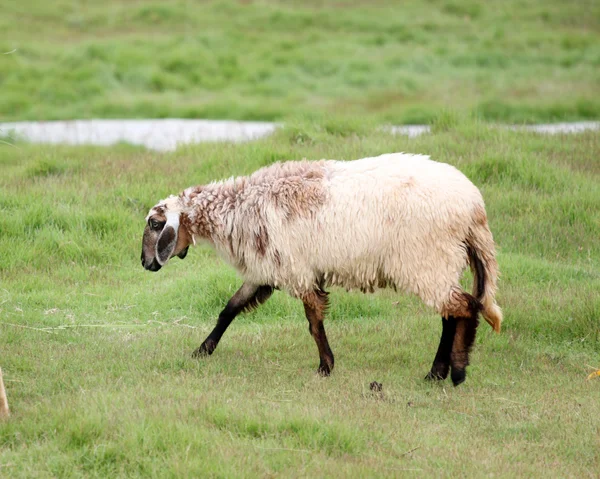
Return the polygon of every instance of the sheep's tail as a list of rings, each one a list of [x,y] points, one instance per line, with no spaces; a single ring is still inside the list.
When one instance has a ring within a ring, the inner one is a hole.
[[[9,409],[4,385],[2,375],[2,371],[0,368],[0,418],[7,417],[9,416]]]
[[[496,303],[494,298],[497,286],[497,281],[499,273],[498,265],[495,256],[495,248],[492,234],[488,227],[485,212],[483,217],[480,215],[474,226],[471,228],[469,236],[466,241],[470,267],[474,276],[473,295],[482,303],[482,316],[498,334],[500,331],[503,318],[501,309]]]

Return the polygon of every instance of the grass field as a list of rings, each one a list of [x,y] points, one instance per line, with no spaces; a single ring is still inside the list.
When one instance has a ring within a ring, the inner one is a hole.
[[[97,2],[73,0],[4,0],[0,13],[0,52],[13,52],[0,56],[0,121],[122,117],[154,118],[159,117],[277,120],[304,115],[315,117],[331,113],[348,117],[359,116],[383,123],[423,123],[433,120],[442,107],[476,115],[485,120],[503,122],[538,122],[600,118],[600,2],[593,0],[509,0],[485,3],[477,0],[385,1],[340,0],[296,2],[279,0],[209,1],[176,0],[170,1],[108,0]]]
[[[126,145],[109,148],[16,145],[0,147],[0,365],[3,370],[13,417],[0,424],[0,477],[396,477],[401,476],[596,477],[600,468],[600,379],[586,381],[586,376],[600,365],[600,133],[550,137],[495,129],[446,117],[434,123],[434,133],[414,139],[393,136],[352,123],[295,124],[267,139],[242,145],[202,144],[161,155]],[[482,323],[466,383],[459,387],[423,382],[436,350],[441,327],[439,318],[417,300],[385,290],[370,296],[334,290],[327,328],[337,368],[328,380],[315,375],[318,358],[300,303],[279,292],[256,312],[237,318],[212,357],[198,362],[189,356],[213,327],[217,314],[241,280],[206,247],[193,248],[185,261],[175,260],[157,274],[145,272],[139,262],[144,215],[157,200],[186,186],[249,171],[276,160],[323,157],[349,159],[391,151],[418,151],[458,166],[480,187],[486,199],[491,227],[497,240],[502,278],[498,299],[505,312],[505,327],[499,336]],[[383,383],[382,395],[368,391],[371,380]]]

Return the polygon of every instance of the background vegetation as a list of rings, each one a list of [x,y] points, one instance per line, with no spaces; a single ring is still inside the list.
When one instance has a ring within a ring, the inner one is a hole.
[[[283,120],[291,116],[327,113],[393,123],[424,123],[433,120],[441,107],[474,114],[486,120],[502,122],[536,122],[600,118],[600,2],[593,0],[504,0],[500,2],[481,2],[477,0],[342,0],[293,2],[282,0],[205,1],[183,0],[164,1],[108,0],[100,2],[73,0],[3,0],[0,15],[0,52],[14,52],[0,57],[0,120],[39,120],[108,117],[172,117],[253,120]]]
[[[493,128],[488,123],[600,119],[600,2],[592,0],[420,1],[278,1],[4,0],[0,9],[0,65],[0,121],[122,117],[171,117],[283,120],[286,126],[272,137],[246,144],[200,144],[161,154],[124,144],[109,148],[34,146],[0,136],[0,357],[13,415],[0,424],[0,477],[396,477],[401,476],[596,477],[600,468],[600,379],[585,380],[600,364],[600,132],[553,137]],[[143,218],[155,201],[190,185],[244,173],[278,160],[364,157],[392,151],[414,151],[457,165],[482,189],[497,244],[502,275],[499,298],[506,317],[503,334],[495,335],[482,323],[467,382],[459,388],[422,381],[435,354],[441,327],[439,318],[415,299],[386,290],[367,296],[333,289],[327,330],[337,363],[331,379],[316,377],[317,355],[300,303],[279,292],[259,310],[236,320],[213,357],[200,361],[190,359],[241,280],[204,245],[153,275],[139,265]],[[386,134],[378,124],[431,123],[433,133],[413,139]],[[382,394],[369,391],[371,381],[383,383]]]
[[[160,155],[125,145],[109,148],[14,145],[0,148],[0,318],[1,360],[14,417],[0,425],[0,475],[11,477],[332,477],[397,476],[595,477],[600,467],[600,418],[598,411],[600,380],[585,381],[588,374],[600,366],[600,235],[600,133],[550,137],[492,129],[478,123],[461,123],[447,116],[434,123],[434,134],[412,139],[388,135],[357,121],[291,124],[271,138],[247,144],[203,144]],[[436,350],[441,327],[439,318],[417,300],[385,290],[370,296],[333,290],[327,329],[337,362],[333,377],[324,379],[315,375],[318,358],[300,303],[279,292],[259,310],[236,320],[211,359],[196,361],[189,356],[209,332],[221,307],[241,282],[206,246],[194,248],[184,261],[175,259],[158,273],[145,272],[139,263],[143,217],[155,201],[188,185],[248,172],[273,161],[306,157],[350,159],[401,150],[425,152],[459,167],[481,188],[487,202],[491,226],[499,245],[502,276],[499,299],[506,316],[504,331],[498,336],[482,323],[467,382],[458,388],[423,381]],[[383,382],[383,394],[369,392],[370,381]]]

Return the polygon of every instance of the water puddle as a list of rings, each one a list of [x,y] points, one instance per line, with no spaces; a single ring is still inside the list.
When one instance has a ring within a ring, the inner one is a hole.
[[[65,121],[0,123],[0,136],[9,138],[13,136],[33,143],[110,145],[121,142],[144,146],[155,151],[170,151],[176,149],[178,145],[207,141],[232,141],[236,142],[253,140],[269,135],[278,127],[278,123],[204,120],[167,119],[153,120],[81,120]],[[513,129],[520,129],[547,134],[574,133],[600,129],[600,122],[576,122],[572,123],[545,124],[507,127]],[[413,137],[430,132],[429,126],[424,125],[389,126],[391,132]]]

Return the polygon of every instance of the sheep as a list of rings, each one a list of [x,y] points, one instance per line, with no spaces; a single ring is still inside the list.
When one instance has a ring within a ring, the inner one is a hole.
[[[197,357],[211,355],[231,322],[239,313],[256,308],[270,297],[274,289],[283,290],[302,301],[310,332],[316,343],[320,359],[318,373],[327,377],[334,367],[334,357],[328,342],[323,323],[328,301],[327,287],[336,286],[370,292],[378,288],[390,287],[417,295],[442,316],[442,333],[437,353],[426,379],[443,381],[449,374],[455,387],[465,380],[470,350],[475,342],[479,312],[497,333],[501,330],[502,314],[494,299],[498,274],[493,237],[489,229],[483,198],[473,183],[453,166],[431,160],[428,156],[403,153],[393,153],[352,161],[319,160],[276,163],[249,175],[189,188],[177,195],[161,201],[149,211],[144,232],[141,262],[146,270],[157,271],[173,256],[185,257],[189,246],[200,240],[206,241],[242,275],[244,282],[219,315],[216,326],[193,355]],[[459,280],[467,265],[474,273],[472,295],[462,289]]]
[[[4,385],[2,371],[0,368],[0,419],[3,418],[8,417],[10,414],[8,403],[6,395],[6,391]]]

